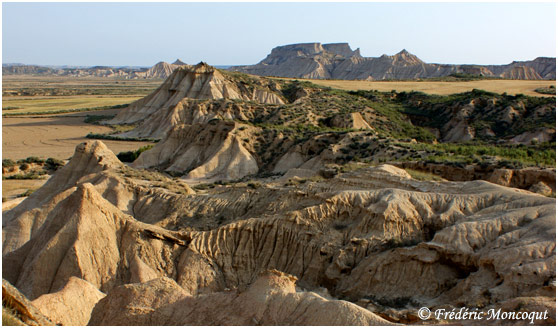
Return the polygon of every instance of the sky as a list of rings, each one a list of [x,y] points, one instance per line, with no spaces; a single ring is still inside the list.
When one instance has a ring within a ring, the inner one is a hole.
[[[362,56],[375,57],[385,54],[392,55],[405,48],[427,63],[468,64],[506,64],[516,60],[531,60],[540,56],[556,57],[556,4],[552,2],[542,3],[104,3],[6,3],[2,3],[2,62],[47,65],[70,65],[151,66],[160,61],[171,62],[178,58],[190,65],[203,61],[213,65],[232,65],[255,64],[266,57],[275,46],[307,42],[348,42],[353,49],[360,48]]]

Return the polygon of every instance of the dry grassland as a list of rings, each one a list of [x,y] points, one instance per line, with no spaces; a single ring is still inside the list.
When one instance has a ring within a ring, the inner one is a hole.
[[[326,80],[304,79],[297,79],[303,81],[308,81],[318,85],[345,90],[376,90],[386,92],[393,90],[400,92],[405,91],[420,91],[429,94],[447,95],[457,93],[467,92],[473,89],[480,89],[501,94],[505,92],[513,95],[521,93],[526,95],[535,96],[550,96],[537,93],[535,89],[552,85],[556,86],[556,81],[551,81],[545,80],[541,81],[525,80],[488,80],[466,81],[447,82],[439,81],[363,81],[341,80]]]
[[[84,96],[46,97],[10,97],[3,99],[2,106],[2,113],[8,113],[12,114],[19,113],[46,113],[61,110],[80,109],[119,105],[128,104],[142,97],[140,96],[92,96],[86,95]]]

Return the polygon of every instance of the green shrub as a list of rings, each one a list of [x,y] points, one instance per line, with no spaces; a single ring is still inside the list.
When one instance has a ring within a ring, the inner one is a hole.
[[[100,134],[99,134],[90,133],[86,135],[86,138],[91,139],[102,139],[107,140],[128,141],[134,141],[153,142],[157,142],[160,140],[156,139],[146,138],[126,137],[122,137],[114,135]]]
[[[129,163],[133,162],[139,157],[141,153],[150,149],[155,145],[147,145],[142,147],[141,147],[135,151],[132,151],[120,152],[117,156],[120,161]]]
[[[85,120],[84,118],[84,123],[97,124],[102,121],[107,120],[109,120],[115,117],[115,115],[86,115]]]
[[[5,180],[28,180],[43,179],[43,176],[47,174],[45,171],[33,171],[23,174],[17,174],[9,176],[3,176],[2,179]]]
[[[26,190],[25,192],[18,195],[16,196],[19,197],[27,197],[31,195],[35,190],[31,189]]]
[[[57,159],[52,158],[48,158],[45,163],[47,167],[47,169],[52,170],[57,170],[65,165],[64,161]]]
[[[27,163],[28,164],[36,163],[41,165],[45,163],[45,160],[41,159],[38,157],[34,156],[30,156],[25,159],[19,160],[16,162],[19,164]]]
[[[2,167],[11,167],[16,165],[16,164],[13,160],[9,159],[3,159],[2,162]]]

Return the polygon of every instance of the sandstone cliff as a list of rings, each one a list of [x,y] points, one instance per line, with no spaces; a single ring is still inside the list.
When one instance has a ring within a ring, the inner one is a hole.
[[[506,65],[492,65],[488,66],[470,65],[429,64],[422,61],[417,57],[404,50],[392,56],[384,55],[378,58],[370,57],[362,57],[359,50],[352,51],[347,43],[331,44],[308,43],[306,44],[295,44],[277,47],[263,60],[256,65],[240,66],[233,66],[230,70],[243,72],[256,75],[298,78],[323,79],[372,80],[407,79],[415,79],[447,76],[456,73],[460,73],[516,79],[555,79],[556,73],[556,67],[555,58],[549,58],[539,57],[532,61],[522,62],[516,62]]]

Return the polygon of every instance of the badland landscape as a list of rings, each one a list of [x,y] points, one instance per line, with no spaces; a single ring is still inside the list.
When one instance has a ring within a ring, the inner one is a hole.
[[[160,62],[151,67],[58,67],[42,65],[4,64],[2,70],[2,287],[2,325],[390,325],[394,324],[461,325],[556,325],[556,92],[556,58],[540,57],[499,65],[430,64],[405,50],[392,55],[365,57],[345,43],[314,43],[276,46],[266,58],[254,65],[212,66],[206,63]],[[434,315],[460,308],[499,315],[488,320]],[[425,307],[432,315],[423,317]]]

